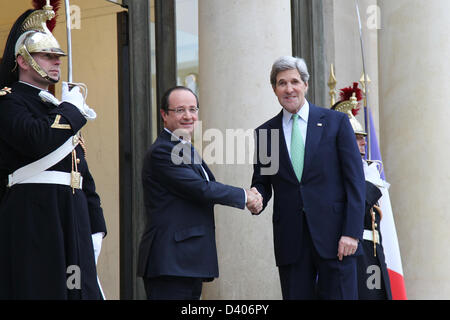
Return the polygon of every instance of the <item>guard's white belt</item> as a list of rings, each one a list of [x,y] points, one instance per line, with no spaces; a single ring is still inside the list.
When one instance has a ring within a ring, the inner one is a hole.
[[[374,236],[374,232],[371,230],[364,230],[363,234],[363,238],[364,240],[368,240],[373,242],[374,241],[373,234]],[[376,240],[375,241],[376,243],[380,243],[379,240],[379,234],[377,230],[375,230],[375,236]]]
[[[69,173],[57,171],[44,171],[32,177],[15,184],[55,184],[71,186],[71,174]],[[80,177],[80,182],[79,189],[82,189],[82,185],[83,177]]]
[[[46,170],[59,162],[72,152],[73,149],[78,145],[79,141],[78,135],[76,135],[71,137],[62,145],[57,149],[44,157],[17,170],[8,176],[8,187],[12,186],[19,183],[25,183],[22,181],[28,180],[42,173]]]

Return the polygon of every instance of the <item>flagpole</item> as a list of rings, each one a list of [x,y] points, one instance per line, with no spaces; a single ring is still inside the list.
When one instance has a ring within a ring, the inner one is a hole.
[[[65,5],[66,23],[67,43],[68,64],[68,82],[71,83],[73,82],[73,77],[72,70],[73,72],[72,65],[72,50],[71,29],[71,22],[70,9],[70,5],[69,0],[65,0]]]
[[[368,102],[368,82],[366,70],[365,59],[364,44],[363,39],[362,26],[360,12],[357,0],[355,0],[356,9],[358,20],[359,27],[360,39],[362,58],[363,73],[365,86],[364,95],[365,95],[364,104],[364,114],[365,130],[367,134],[367,141],[366,145],[367,149],[367,159],[371,160],[371,139],[370,128]]]

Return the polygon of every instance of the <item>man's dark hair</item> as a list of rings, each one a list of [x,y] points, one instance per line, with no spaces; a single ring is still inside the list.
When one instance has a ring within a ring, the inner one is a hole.
[[[163,109],[165,113],[168,113],[169,103],[169,97],[172,92],[178,90],[183,90],[191,92],[195,97],[196,98],[197,106],[198,107],[199,107],[199,103],[197,95],[190,89],[186,87],[182,86],[176,86],[171,88],[166,91],[161,99],[161,103],[160,108],[162,111]]]

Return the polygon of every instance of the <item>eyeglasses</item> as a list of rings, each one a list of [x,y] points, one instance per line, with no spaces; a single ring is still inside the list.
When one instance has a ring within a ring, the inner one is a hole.
[[[199,109],[200,108],[197,107],[193,108],[188,108],[190,109],[181,108],[171,109],[169,108],[166,110],[175,112],[176,115],[181,115],[187,112],[189,112],[191,114],[197,114]]]

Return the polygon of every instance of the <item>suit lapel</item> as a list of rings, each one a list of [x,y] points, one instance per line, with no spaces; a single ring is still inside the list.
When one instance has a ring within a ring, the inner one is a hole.
[[[187,159],[191,159],[189,164],[195,172],[199,174],[203,179],[206,179],[202,167],[204,168],[208,175],[209,180],[211,181],[215,181],[214,176],[207,166],[206,164],[198,153],[195,149],[191,144],[188,144],[189,148],[191,152],[191,156],[186,158],[186,161],[190,161]],[[172,140],[173,136],[168,132],[165,130],[163,130],[160,135],[161,138],[165,140],[170,142],[174,146],[182,142],[180,141]],[[196,156],[196,157],[200,157],[201,161],[201,165],[197,162],[194,161],[194,155],[192,151],[193,150],[195,150]],[[186,150],[184,147],[182,150]]]
[[[325,115],[324,114],[319,107],[317,107],[310,103],[310,108],[308,121],[307,128],[307,134],[305,150],[304,171],[303,177],[307,173],[312,161],[318,146],[321,139],[325,124],[324,119]]]
[[[202,159],[202,166],[205,170],[208,175],[209,181],[215,181],[215,178],[212,172],[204,161]]]
[[[202,157],[197,151],[193,145],[192,146],[191,144],[194,155],[192,156],[196,158],[192,165],[200,174],[204,179],[208,179],[205,175],[205,171],[208,176],[209,181],[215,181],[214,175],[212,173],[204,161]]]

